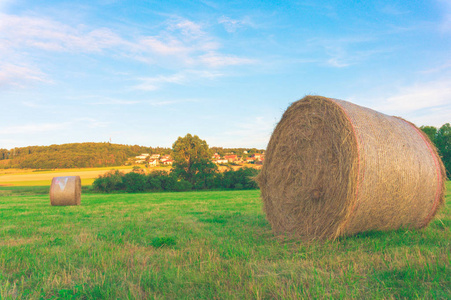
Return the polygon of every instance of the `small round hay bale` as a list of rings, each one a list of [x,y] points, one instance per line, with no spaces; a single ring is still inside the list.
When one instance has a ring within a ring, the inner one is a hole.
[[[80,205],[81,201],[81,181],[80,176],[66,176],[64,177],[53,177],[50,189],[50,201],[52,206],[61,206],[76,205]]]
[[[386,115],[345,101],[316,96],[308,96],[290,105],[272,134],[266,153],[265,163],[257,179],[260,187],[266,216],[276,234],[294,235],[306,239],[334,239],[340,236],[371,230],[388,230],[400,228],[422,228],[428,224],[444,201],[445,177],[445,170],[435,148],[428,138],[414,125],[400,118]]]

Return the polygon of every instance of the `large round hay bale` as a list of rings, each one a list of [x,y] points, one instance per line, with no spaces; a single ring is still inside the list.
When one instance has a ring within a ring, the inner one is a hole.
[[[50,189],[50,201],[52,206],[80,205],[81,201],[81,181],[80,176],[66,176],[64,177],[53,177]]]
[[[435,148],[426,135],[414,125],[400,118],[386,115],[345,101],[315,96],[308,96],[290,105],[272,134],[266,153],[265,163],[257,179],[260,187],[266,216],[276,234],[286,234],[312,239],[334,238],[370,230],[387,230],[401,228],[422,228],[428,224],[444,201],[445,177],[445,170]]]

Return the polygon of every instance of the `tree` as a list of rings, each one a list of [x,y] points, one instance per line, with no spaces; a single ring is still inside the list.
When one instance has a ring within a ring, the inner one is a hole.
[[[187,134],[184,138],[180,137],[174,142],[172,149],[173,165],[173,171],[176,176],[189,182],[197,189],[211,187],[214,180],[214,174],[218,168],[211,160],[211,154],[208,145],[205,140],[202,140],[196,135]]]
[[[435,145],[436,143],[437,128],[433,126],[421,126],[420,128],[429,138]]]
[[[447,123],[440,127],[441,128],[437,131],[436,138],[436,145],[441,156],[446,169],[448,178],[451,177],[451,127],[450,123]]]

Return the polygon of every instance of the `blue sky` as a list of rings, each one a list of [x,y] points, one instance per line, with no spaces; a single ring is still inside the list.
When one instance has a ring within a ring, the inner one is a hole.
[[[420,1],[123,1],[116,0],[62,1],[0,0],[0,148],[80,142],[104,142],[110,139],[115,143],[170,147],[177,138],[188,133],[197,134],[211,146],[265,148],[274,127],[287,107],[309,93],[342,99],[375,109],[387,114],[400,116],[416,124],[440,126],[451,121],[451,1],[440,0]]]

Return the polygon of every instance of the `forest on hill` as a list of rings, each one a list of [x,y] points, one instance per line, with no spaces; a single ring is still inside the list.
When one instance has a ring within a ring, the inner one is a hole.
[[[0,149],[0,168],[23,168],[44,169],[67,168],[99,167],[116,166],[124,165],[129,157],[133,157],[142,153],[157,154],[169,154],[172,149],[158,147],[154,148],[135,145],[126,145],[106,143],[71,143],[69,144],[42,146],[32,146],[16,148],[8,150],[6,149]]]

